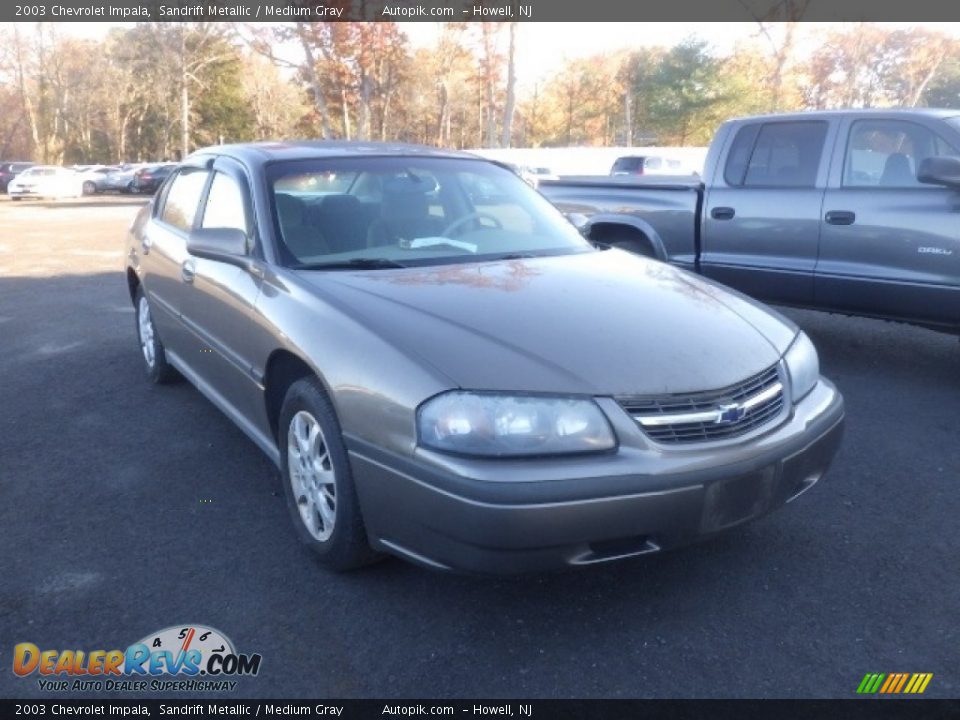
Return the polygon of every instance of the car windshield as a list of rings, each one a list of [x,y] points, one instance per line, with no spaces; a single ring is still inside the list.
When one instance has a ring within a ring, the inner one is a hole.
[[[267,179],[273,194],[275,220],[282,262],[291,267],[329,269],[361,267],[370,269],[589,252],[594,250],[551,204],[516,175],[490,162],[466,159],[403,157],[367,157],[275,163],[268,167]]]

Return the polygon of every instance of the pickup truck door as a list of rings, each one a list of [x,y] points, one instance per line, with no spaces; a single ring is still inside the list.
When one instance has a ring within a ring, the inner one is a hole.
[[[875,116],[846,118],[841,127],[840,143],[831,168],[830,183],[825,197],[820,255],[816,270],[815,303],[819,307],[936,325],[960,325],[960,191],[919,183],[916,179],[917,165],[926,157],[941,155],[960,155],[941,119],[920,117],[909,119]]]
[[[832,146],[832,124],[822,120],[754,122],[736,127],[707,187],[702,224],[700,263],[703,274],[758,298],[789,304],[808,305],[813,299],[813,277],[818,253],[821,208],[829,165],[824,149]]]

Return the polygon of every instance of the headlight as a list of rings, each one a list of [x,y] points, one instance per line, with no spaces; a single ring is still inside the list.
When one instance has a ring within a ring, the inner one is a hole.
[[[784,358],[790,377],[792,389],[792,398],[794,403],[798,402],[812,390],[818,381],[820,376],[818,354],[812,342],[805,333],[801,332],[785,354]]]
[[[419,440],[423,446],[450,453],[498,457],[571,454],[610,450],[616,447],[616,439],[604,414],[592,400],[580,399],[531,397],[452,391],[435,397],[421,406],[417,416]]]

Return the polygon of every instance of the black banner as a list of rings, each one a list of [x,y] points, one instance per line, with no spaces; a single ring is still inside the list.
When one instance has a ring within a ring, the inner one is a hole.
[[[708,718],[712,720],[774,718],[780,720],[883,720],[898,718],[922,718],[926,720],[945,720],[960,717],[960,701],[927,700],[919,699],[909,700],[712,700],[409,700],[157,700],[0,700],[0,716],[6,720],[14,718],[81,717],[142,718],[148,717],[185,718],[340,718],[347,720],[362,720],[376,718],[534,718],[541,720],[620,720]]]
[[[672,2],[628,2],[623,0],[435,0],[26,0],[0,5],[0,21],[26,22],[39,21],[76,22],[172,21],[313,22],[333,21],[516,22],[681,21],[889,21],[908,22],[960,20],[960,4],[934,0],[918,0],[908,3],[897,0],[812,0],[802,3],[789,0],[676,0]],[[598,51],[602,50],[602,39],[598,39]]]

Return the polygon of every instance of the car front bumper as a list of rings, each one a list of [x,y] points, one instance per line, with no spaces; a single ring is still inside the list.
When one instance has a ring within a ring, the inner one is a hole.
[[[826,472],[839,447],[843,430],[844,408],[842,397],[828,381],[822,379],[813,392],[794,407],[788,419],[758,438],[695,451],[623,447],[628,424],[618,430],[622,448],[610,455],[559,461],[453,460],[443,467],[447,459],[418,450],[413,459],[387,453],[349,435],[347,439],[354,477],[371,545],[431,568],[493,574],[524,572],[598,563],[656,552],[687,544],[756,518],[786,504],[814,485]]]

